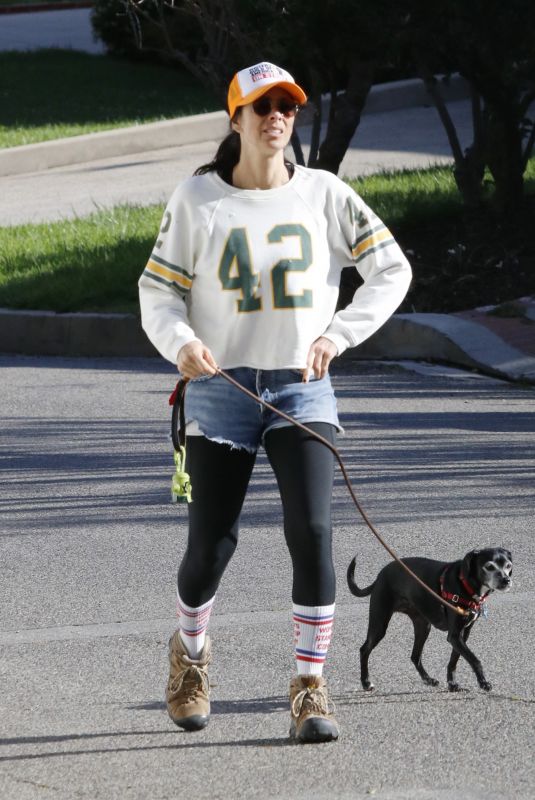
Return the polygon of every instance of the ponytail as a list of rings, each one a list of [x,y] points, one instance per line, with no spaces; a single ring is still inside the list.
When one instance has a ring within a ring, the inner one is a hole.
[[[222,141],[219,146],[215,156],[212,161],[197,168],[193,174],[196,175],[203,175],[209,172],[215,172],[227,183],[232,184],[232,173],[234,168],[240,160],[241,146],[240,134],[235,131],[231,131]]]

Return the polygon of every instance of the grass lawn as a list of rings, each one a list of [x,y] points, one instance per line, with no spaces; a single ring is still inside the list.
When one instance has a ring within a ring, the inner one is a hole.
[[[88,217],[46,224],[14,226],[0,229],[0,307],[53,310],[61,312],[76,311],[138,312],[137,281],[151,252],[160,225],[163,205],[145,207],[122,206],[109,211],[102,210]]]
[[[186,72],[159,65],[140,62],[133,62],[104,55],[93,55],[70,50],[51,49],[32,52],[0,52],[0,147],[4,148],[125,126],[138,124],[219,109],[220,105],[211,93]]]
[[[417,170],[404,170],[393,172],[386,172],[347,181],[373,210],[382,219],[393,229],[397,229],[410,219],[423,224],[430,218],[457,216],[462,208],[462,201],[453,177],[452,170],[449,166]]]
[[[467,229],[462,217],[462,206],[450,169],[445,167],[366,177],[352,182],[355,189],[391,228],[413,265],[414,282],[402,310],[446,312],[506,301],[535,292],[535,233],[533,226],[503,233],[491,218]],[[137,312],[137,281],[151,252],[160,223],[163,205],[145,207],[124,206],[96,213],[86,218],[43,224],[0,228],[0,307],[70,311],[100,311]],[[529,165],[527,188],[535,200],[535,162],[534,158]]]

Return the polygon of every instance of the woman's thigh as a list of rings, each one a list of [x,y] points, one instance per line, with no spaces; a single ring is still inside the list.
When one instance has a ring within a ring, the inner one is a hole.
[[[203,436],[187,436],[186,457],[186,470],[190,476],[192,491],[192,502],[188,507],[190,530],[194,529],[196,536],[210,535],[216,538],[223,535],[238,524],[241,510],[257,454],[211,441]]]

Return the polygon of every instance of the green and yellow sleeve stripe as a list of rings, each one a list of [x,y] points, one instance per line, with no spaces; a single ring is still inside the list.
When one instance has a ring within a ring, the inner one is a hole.
[[[357,263],[367,256],[383,248],[395,243],[391,233],[387,227],[382,223],[366,233],[358,237],[352,247],[352,254],[355,259],[355,263]]]
[[[146,276],[160,283],[174,288],[181,294],[186,294],[190,290],[192,283],[192,276],[185,270],[164,260],[153,253],[148,262],[143,273]]]

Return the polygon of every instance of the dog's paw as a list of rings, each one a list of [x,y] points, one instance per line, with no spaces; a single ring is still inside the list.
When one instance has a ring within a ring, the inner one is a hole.
[[[451,692],[458,692],[462,689],[461,688],[459,684],[454,682],[448,682],[448,690]]]
[[[371,681],[367,681],[362,684],[364,691],[369,692],[370,692],[375,690],[375,686]]]
[[[424,681],[427,685],[435,687],[439,685],[439,681],[429,676],[428,677],[424,679]]]
[[[492,688],[492,686],[488,681],[484,680],[479,684],[482,689],[486,691],[490,691]]]

